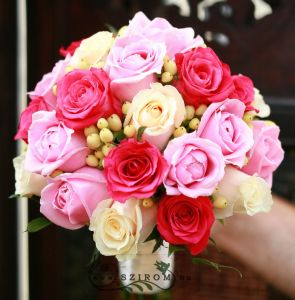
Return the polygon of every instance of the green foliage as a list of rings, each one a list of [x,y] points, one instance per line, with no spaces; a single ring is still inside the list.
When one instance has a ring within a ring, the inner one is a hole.
[[[106,23],[105,25],[108,30],[115,35],[116,35],[118,31],[115,27],[110,24]]]
[[[162,246],[163,246],[163,240],[159,232],[158,231],[156,225],[153,230],[146,240],[143,242],[147,242],[155,239],[156,243],[154,247],[152,252],[154,253],[156,251]]]
[[[185,247],[183,246],[178,246],[170,244],[169,245],[168,256],[171,256],[174,252],[178,252],[182,251],[186,252],[187,251]]]
[[[27,231],[30,233],[32,233],[37,232],[53,223],[44,217],[39,217],[30,221],[27,227]]]
[[[140,141],[141,141],[142,137],[142,136],[144,132],[147,127],[143,126],[142,126],[140,127],[139,128],[137,134],[137,140]]]

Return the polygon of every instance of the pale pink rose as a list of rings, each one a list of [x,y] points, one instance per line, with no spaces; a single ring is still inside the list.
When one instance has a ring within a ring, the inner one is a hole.
[[[199,138],[194,131],[193,133],[185,134],[178,138],[171,140],[168,144],[164,152],[164,157],[169,165],[169,170],[168,174],[164,180],[167,195],[178,195],[182,194],[192,198],[211,195],[218,183],[223,178],[225,164],[223,155],[219,146],[207,139]]]
[[[247,155],[249,160],[246,166],[244,166],[242,170],[246,173],[252,175],[257,175],[261,177],[268,182],[271,187],[272,183],[272,177],[273,173],[281,163],[284,157],[284,152],[281,146],[281,143],[279,139],[279,134],[280,130],[278,126],[262,121],[252,121],[253,128],[254,140],[254,145],[248,153]]]
[[[32,100],[39,97],[42,97],[47,104],[53,109],[57,108],[56,107],[56,102],[57,100],[56,95],[53,94],[53,88],[54,86],[57,82],[64,74],[70,58],[70,55],[69,55],[63,60],[58,61],[52,71],[44,75],[40,82],[38,82],[36,86],[34,91],[28,93],[28,94]]]
[[[56,119],[55,111],[48,112],[44,111],[40,111],[33,114],[33,119],[32,124],[28,133],[28,139],[29,145],[26,157],[25,166],[28,171],[38,173],[44,175],[49,175],[56,169],[60,169],[67,172],[71,172],[85,166],[85,158],[89,152],[86,143],[85,136],[81,133],[75,132],[71,129],[66,127],[63,122]]]
[[[205,43],[199,35],[195,39],[194,36],[195,34],[193,28],[177,28],[172,26],[166,19],[162,18],[156,18],[152,20],[148,19],[144,13],[138,12],[133,18],[130,22],[125,35],[128,36],[137,35],[141,35],[153,42],[162,42],[166,45],[169,58],[174,58],[175,54],[178,53],[185,52],[193,48],[196,48]]]
[[[89,223],[91,215],[99,202],[110,197],[106,189],[106,181],[102,171],[94,168],[84,167],[72,173],[64,173],[50,180],[51,182],[42,190],[40,202],[41,205],[40,210],[43,215],[55,224],[68,229],[77,229]]]
[[[220,146],[226,163],[235,165],[239,167],[242,167],[244,163],[246,153],[250,150],[253,145],[253,133],[249,126],[242,120],[245,109],[245,105],[240,100],[234,99],[228,99],[222,102],[212,103],[207,109],[202,117],[197,133],[198,137],[206,138],[214,142]]]
[[[163,60],[166,53],[166,48],[164,43],[157,42],[153,43],[143,37],[135,36],[124,37],[117,40],[111,49],[106,61],[105,67],[104,68],[111,80],[111,89],[115,96],[122,100],[131,100],[140,91],[149,87],[150,84],[157,81],[156,73],[160,74],[163,64]]]

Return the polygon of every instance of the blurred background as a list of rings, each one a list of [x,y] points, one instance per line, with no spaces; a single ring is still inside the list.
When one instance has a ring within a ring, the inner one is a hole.
[[[295,108],[295,1],[286,0],[164,0],[27,0],[28,24],[28,90],[32,90],[43,74],[49,72],[59,58],[59,48],[91,35],[100,30],[107,30],[107,23],[118,28],[128,23],[136,11],[142,10],[150,18],[165,17],[176,27],[193,27],[196,33],[204,37],[207,44],[215,50],[222,60],[230,65],[233,73],[241,73],[252,78],[256,86],[261,92],[272,109],[271,119],[281,127],[281,137],[286,154],[285,160],[275,175],[274,184],[274,192],[285,197],[291,201],[295,200],[295,132],[294,128]],[[1,299],[16,299],[16,199],[7,199],[14,191],[14,172],[11,159],[16,155],[16,145],[13,139],[16,129],[16,1],[2,1],[0,3],[0,44],[1,78],[0,83],[2,94],[0,103],[1,107],[0,130],[1,178],[0,231],[0,270]],[[61,300],[104,299],[108,297],[120,299],[119,293],[103,293],[92,286],[88,278],[87,264],[93,250],[90,233],[86,230],[71,232],[52,227],[30,236],[30,299]],[[219,253],[214,249],[209,249],[205,256],[220,263],[236,266],[244,275],[243,280],[234,272],[227,270],[219,273],[206,267],[193,266],[188,259],[180,255],[176,256],[176,272],[182,279],[177,281],[169,295],[163,295],[168,299],[233,299],[248,300],[289,299],[226,253]],[[38,203],[30,202],[30,220],[38,215]],[[107,268],[116,262],[109,260],[103,265]]]

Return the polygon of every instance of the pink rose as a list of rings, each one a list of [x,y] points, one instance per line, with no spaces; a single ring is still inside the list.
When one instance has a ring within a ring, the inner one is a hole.
[[[164,152],[164,157],[167,161],[169,165],[169,170],[168,174],[164,180],[167,195],[178,195],[182,194],[194,198],[201,196],[207,196],[212,194],[219,181],[221,180],[224,174],[224,169],[225,165],[223,156],[220,147],[209,140],[197,137],[196,133],[194,132],[174,139],[169,142]]]
[[[200,137],[209,139],[220,146],[226,163],[235,165],[239,167],[243,166],[245,159],[245,154],[249,151],[253,144],[253,132],[242,118],[245,110],[245,105],[240,101],[236,99],[228,99],[219,103],[214,103],[210,105],[203,115],[198,129],[197,134]]]
[[[134,197],[140,199],[150,197],[155,193],[159,185],[161,185],[167,170],[167,163],[157,148],[146,141],[139,142],[134,139],[129,139],[121,142],[118,147],[112,149],[104,160],[104,170],[107,181],[108,190],[111,194],[113,199],[124,203],[127,199]]]
[[[272,184],[272,175],[282,161],[284,156],[284,152],[281,146],[281,143],[278,138],[280,130],[278,126],[274,125],[270,125],[263,121],[252,121],[253,128],[254,140],[254,145],[248,153],[247,155],[249,159],[247,165],[242,168],[242,171],[250,175],[257,175],[261,177],[271,186]]]
[[[109,198],[106,188],[106,182],[102,171],[94,168],[84,167],[73,173],[64,173],[51,180],[51,182],[42,190],[40,202],[41,205],[40,210],[44,216],[57,225],[69,229],[77,229],[89,223],[90,218],[98,203],[103,200]]]
[[[52,109],[46,103],[43,99],[42,97],[37,97],[31,101],[26,109],[21,113],[20,120],[18,127],[18,131],[14,138],[16,139],[14,140],[20,139],[24,140],[27,144],[28,142],[28,131],[31,125],[32,121],[32,117],[33,113],[34,113],[41,110],[45,111],[49,111]]]
[[[56,169],[60,169],[67,172],[71,172],[85,166],[85,159],[89,151],[86,145],[85,137],[82,133],[78,133],[71,129],[65,126],[63,122],[57,120],[55,113],[55,111],[48,112],[40,111],[33,114],[33,121],[28,134],[28,139],[29,145],[26,159],[25,166],[28,171],[38,173],[44,175],[49,175]]]
[[[166,48],[164,43],[157,42],[153,43],[146,39],[138,36],[133,36],[129,37],[125,37],[118,39],[111,49],[106,62],[105,69],[111,80],[111,88],[114,94],[121,100],[131,100],[140,90],[148,88],[150,84],[157,81],[155,73],[160,73],[163,65],[163,60],[166,53]]]
[[[101,69],[92,68],[89,70],[75,70],[66,74],[58,83],[57,88],[57,102],[58,106],[57,111],[57,115],[59,119],[64,121],[67,126],[74,129],[82,129],[96,123],[99,118],[104,117],[109,117],[111,114],[116,113],[120,114],[121,108],[119,101],[114,98],[110,90],[110,81],[106,73]]]
[[[192,255],[197,255],[207,246],[209,239],[212,226],[215,220],[212,204],[209,197],[201,197],[194,199],[181,195],[177,196],[165,196],[160,202],[157,217],[157,227],[160,233],[166,241],[174,245],[184,245],[188,248]]]
[[[145,14],[139,11],[133,18],[130,22],[126,32],[125,36],[141,35],[153,42],[162,42],[166,44],[168,57],[173,59],[176,53],[185,52],[193,48],[198,47],[204,43],[203,39],[199,35],[194,39],[194,30],[191,28],[177,28],[172,26],[166,19],[162,18],[156,18],[151,21],[147,18]]]
[[[252,81],[249,77],[242,75],[236,75],[232,76],[234,86],[234,90],[233,91],[229,96],[228,98],[235,99],[237,99],[241,101],[245,104],[246,108],[246,110],[251,110],[255,109],[251,106],[251,104],[254,100],[254,86]]]
[[[63,60],[58,61],[52,71],[52,72],[45,74],[42,79],[36,86],[34,91],[28,93],[31,99],[42,97],[47,104],[53,109],[57,108],[56,107],[56,96],[53,92],[53,87],[64,74],[65,73],[65,69],[68,64],[70,57],[71,56],[68,56]]]
[[[234,89],[231,76],[229,66],[221,62],[215,52],[210,48],[204,48],[200,47],[191,51],[182,54],[182,53],[177,54],[175,60],[178,71],[178,80],[175,84],[177,88],[183,96],[186,103],[197,107],[202,103],[207,104],[211,102],[217,102],[225,100]]]

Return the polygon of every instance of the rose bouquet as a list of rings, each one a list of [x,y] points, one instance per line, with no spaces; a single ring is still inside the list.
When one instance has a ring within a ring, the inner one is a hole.
[[[16,138],[27,142],[27,151],[14,160],[16,171],[16,194],[27,196],[35,195],[40,196],[40,210],[45,218],[30,222],[28,229],[35,230],[51,222],[67,229],[77,229],[87,225],[92,232],[97,250],[104,256],[116,256],[120,262],[135,259],[146,243],[153,243],[150,252],[155,251],[164,244],[168,247],[167,256],[177,249],[185,249],[194,257],[205,249],[210,238],[210,232],[215,220],[222,220],[236,213],[244,213],[252,216],[259,212],[269,212],[273,202],[271,194],[272,174],[284,158],[279,138],[279,128],[273,122],[260,119],[270,116],[270,109],[249,77],[242,75],[232,75],[229,66],[221,61],[214,51],[206,45],[200,36],[195,37],[192,28],[177,29],[161,17],[150,21],[143,13],[138,12],[130,22],[116,33],[105,31],[99,32],[60,51],[65,58],[57,62],[52,71],[44,76],[33,91],[28,94],[31,100],[28,106],[22,113]]]

